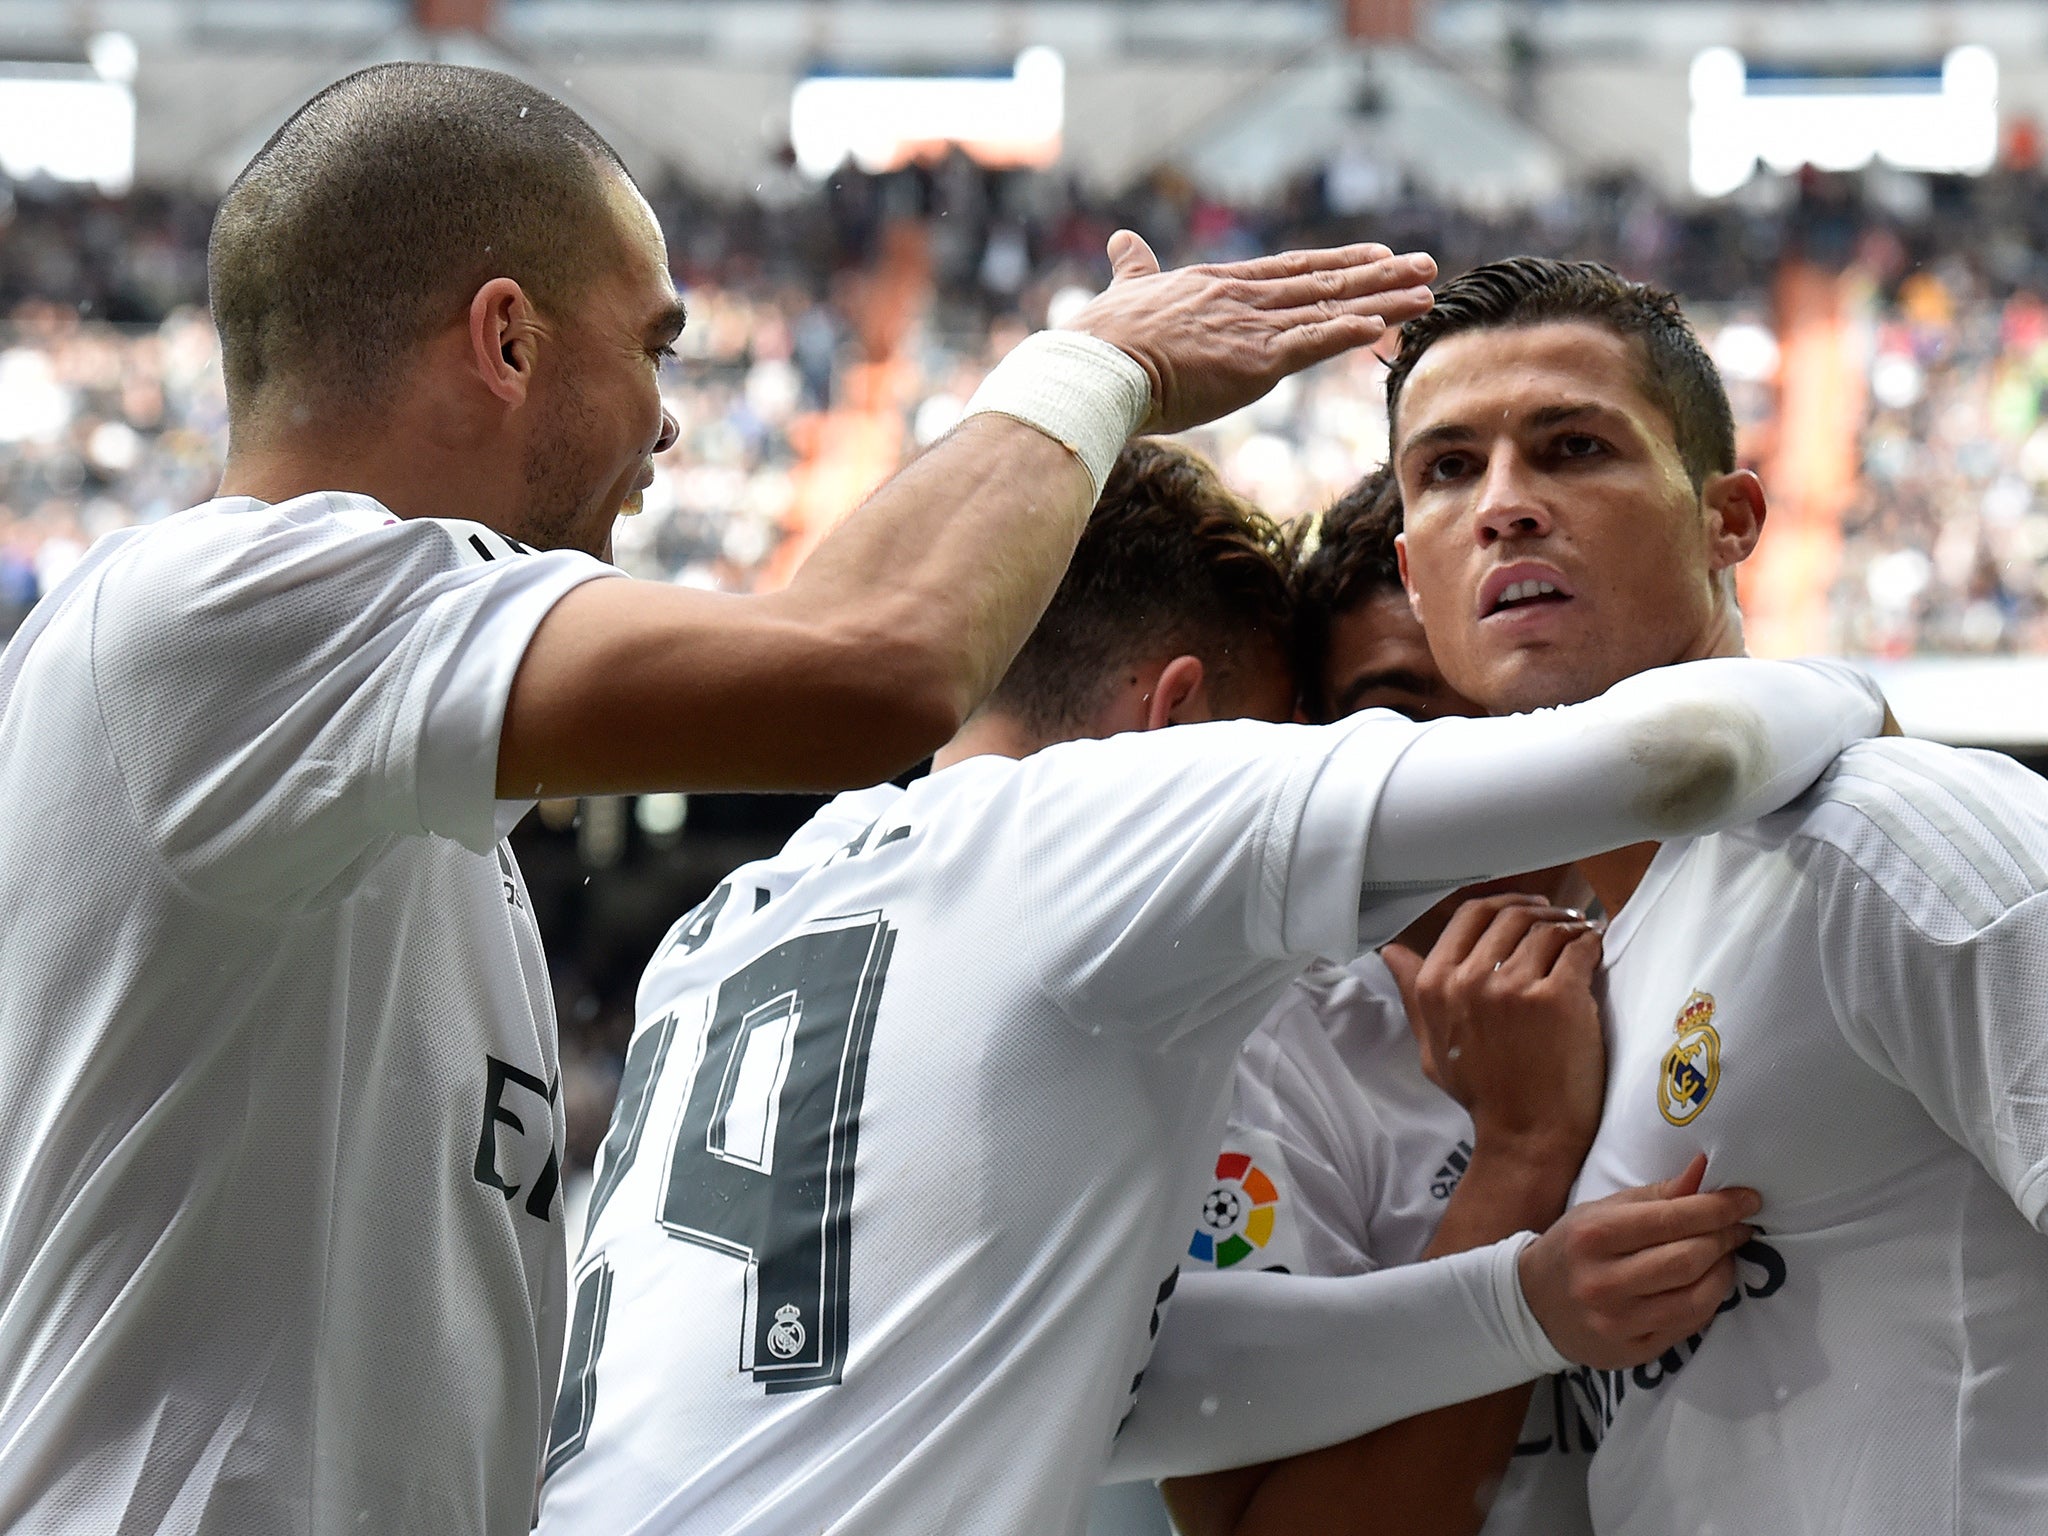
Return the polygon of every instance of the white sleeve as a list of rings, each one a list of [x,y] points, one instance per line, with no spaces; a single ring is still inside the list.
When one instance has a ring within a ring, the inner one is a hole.
[[[1017,889],[1019,931],[1006,940],[1023,947],[1045,992],[1077,1022],[1093,1030],[1148,1033],[1188,1026],[1193,1018],[1262,1007],[1277,962],[1357,948],[1359,861],[1373,802],[1388,766],[1421,728],[1385,711],[1326,727],[1228,721],[1059,744],[1024,759],[983,827]],[[1317,785],[1351,808],[1350,836],[1309,846],[1300,841],[1304,805]]]
[[[1975,1156],[2034,1227],[2048,1233],[2048,894],[2038,827],[2032,839],[2010,834],[2001,850],[1986,850],[1975,877],[1955,864],[1944,871],[1945,901],[1922,898],[1922,911],[1906,912],[1882,881],[1853,864],[1828,865],[1841,873],[1820,887],[1819,959],[1844,1038],[1875,1070],[1910,1090],[1945,1133]],[[1980,909],[1965,928],[1953,906],[1992,902],[1986,874],[2016,895],[2028,885],[2034,890],[1994,914]],[[2027,771],[2011,764],[2018,803],[2040,806],[2042,790]],[[1945,808],[1924,804],[1922,811],[1940,819]]]
[[[110,568],[93,611],[93,670],[104,729],[138,823],[175,876],[208,897],[237,905],[317,902],[350,866],[393,836],[437,834],[484,852],[496,841],[495,782],[499,731],[512,680],[535,627],[565,592],[612,569],[577,552],[530,553],[477,524],[399,519],[359,499],[316,497],[240,513],[213,512],[144,543]]]
[[[1843,663],[1714,659],[1653,670],[1629,678],[1587,703],[1498,719],[1446,719],[1429,725],[1388,773],[1372,817],[1362,874],[1365,888],[1441,887],[1558,864],[1630,844],[1710,831],[1754,821],[1802,793],[1846,746],[1881,729],[1883,703],[1872,682]],[[1308,814],[1318,828],[1330,813],[1318,803]]]
[[[1523,1233],[1498,1244],[1412,1265],[1347,1277],[1192,1272],[1183,1275],[1167,1310],[1136,1403],[1115,1439],[1105,1482],[1187,1476],[1275,1460],[1338,1444],[1405,1418],[1502,1390],[1567,1367],[1530,1312],[1520,1286],[1517,1259],[1534,1234]]]
[[[1305,988],[1297,982],[1246,1043],[1236,1062],[1231,1111],[1218,1168],[1219,1179],[1231,1157],[1243,1157],[1271,1181],[1273,1230],[1264,1247],[1244,1261],[1249,1269],[1320,1275],[1353,1275],[1380,1267],[1369,1249],[1369,1213],[1384,1196],[1385,1133],[1359,1095],[1342,1093],[1354,1079],[1319,1039],[1323,1027]],[[1195,1212],[1196,1228],[1189,1263],[1204,1259],[1228,1269]]]

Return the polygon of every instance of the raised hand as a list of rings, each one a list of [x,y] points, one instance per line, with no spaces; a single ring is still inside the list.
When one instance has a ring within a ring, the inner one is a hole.
[[[1070,321],[1068,327],[1116,344],[1142,366],[1152,382],[1152,412],[1140,431],[1169,434],[1214,419],[1264,396],[1283,376],[1380,338],[1388,326],[1426,313],[1436,264],[1427,254],[1396,255],[1376,244],[1284,253],[1243,262],[1195,266],[1164,272],[1142,237],[1122,229],[1109,241],[1113,283]]]
[[[1475,1145],[1492,1157],[1546,1152],[1563,1161],[1567,1186],[1600,1124],[1605,1082],[1604,1041],[1591,983],[1601,955],[1600,933],[1580,914],[1528,895],[1505,894],[1473,899],[1461,905],[1425,959],[1399,943],[1386,945],[1381,954],[1399,985],[1427,1076],[1467,1110],[1474,1123]]]
[[[1755,1234],[1745,1221],[1761,1207],[1756,1191],[1739,1187],[1700,1193],[1707,1160],[1700,1154],[1677,1179],[1621,1192],[1569,1210],[1521,1254],[1519,1268],[1525,1297],[1554,1346],[1568,1358],[1601,1369],[1624,1369],[1647,1362],[1684,1339],[1705,1329],[1735,1285],[1734,1251]]]

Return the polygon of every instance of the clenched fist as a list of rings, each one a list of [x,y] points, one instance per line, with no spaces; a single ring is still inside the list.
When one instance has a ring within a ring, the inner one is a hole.
[[[1123,229],[1110,239],[1113,283],[1070,321],[1068,326],[1114,344],[1138,362],[1151,380],[1152,410],[1140,431],[1169,434],[1214,419],[1258,399],[1288,374],[1380,338],[1388,326],[1425,314],[1433,301],[1427,285],[1438,269],[1427,254],[1396,255],[1377,244],[1285,253],[1237,263],[1202,265],[1162,272],[1156,257],[1140,236]]]

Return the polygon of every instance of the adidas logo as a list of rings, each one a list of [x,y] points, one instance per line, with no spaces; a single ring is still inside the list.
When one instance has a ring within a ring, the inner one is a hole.
[[[1469,1141],[1461,1139],[1437,1171],[1431,1182],[1430,1191],[1433,1197],[1439,1200],[1447,1200],[1456,1189],[1469,1164],[1474,1149]]]

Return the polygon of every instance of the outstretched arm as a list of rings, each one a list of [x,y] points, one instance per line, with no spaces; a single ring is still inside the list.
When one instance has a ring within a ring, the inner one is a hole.
[[[700,788],[833,788],[873,782],[937,748],[999,680],[1054,592],[1115,452],[1133,430],[1178,431],[1257,399],[1284,375],[1379,337],[1386,325],[1426,311],[1434,262],[1363,245],[1162,273],[1141,240],[1125,231],[1112,244],[1117,280],[1072,323],[1096,344],[1040,345],[1009,361],[1000,396],[890,481],[825,540],[782,593],[737,598],[627,581],[588,582],[562,598],[535,632],[516,677],[502,727],[497,790],[505,798]]]
[[[1364,853],[1365,885],[1450,887],[1509,871],[1549,867],[1622,846],[1740,825],[1773,811],[1806,789],[1847,744],[1878,734],[1886,718],[1882,698],[1863,675],[1840,663],[1727,658],[1688,663],[1638,674],[1587,703],[1506,718],[1441,720],[1423,731],[1390,772],[1375,808]]]
[[[1732,1283],[1732,1252],[1753,1234],[1742,1222],[1759,1207],[1753,1190],[1698,1191],[1704,1158],[1679,1179],[1614,1195],[1567,1212],[1546,1233],[1356,1277],[1199,1273],[1182,1277],[1146,1368],[1138,1402],[1118,1433],[1105,1482],[1181,1476],[1282,1459],[1357,1437],[1388,1423],[1523,1383],[1573,1361],[1612,1370],[1642,1364],[1709,1323]]]

